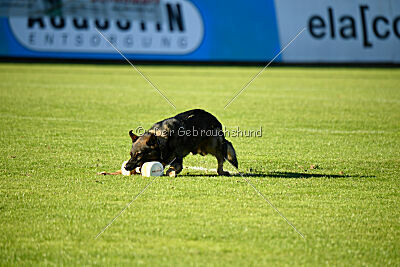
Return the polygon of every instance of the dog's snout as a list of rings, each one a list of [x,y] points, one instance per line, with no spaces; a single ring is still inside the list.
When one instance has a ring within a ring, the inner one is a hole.
[[[134,165],[129,161],[125,164],[125,169],[128,171],[130,171],[134,169]]]

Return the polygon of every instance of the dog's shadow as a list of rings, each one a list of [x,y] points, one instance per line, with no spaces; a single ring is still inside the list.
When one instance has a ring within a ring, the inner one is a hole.
[[[329,179],[336,178],[371,178],[376,176],[353,175],[343,174],[323,174],[317,173],[295,172],[281,172],[259,173],[250,173],[242,172],[240,173],[231,173],[231,177],[241,177],[241,176],[245,177],[268,178],[277,178],[298,179],[321,178],[331,178]],[[181,174],[178,176],[197,177],[195,176],[208,177],[216,177],[219,175],[215,174],[205,173],[203,174],[193,173],[187,172],[189,173]]]

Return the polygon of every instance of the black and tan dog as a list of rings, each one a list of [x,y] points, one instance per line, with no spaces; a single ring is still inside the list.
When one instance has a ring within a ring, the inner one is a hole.
[[[130,153],[131,157],[124,168],[129,171],[133,171],[137,167],[141,167],[145,162],[152,161],[160,161],[164,166],[171,165],[166,174],[170,176],[175,176],[181,172],[182,168],[183,158],[190,153],[205,155],[209,154],[213,155],[217,158],[218,164],[217,171],[219,175],[229,175],[229,172],[223,171],[223,164],[226,159],[237,168],[238,164],[235,151],[231,143],[225,139],[221,123],[211,114],[203,110],[197,109],[193,109],[179,114],[175,116],[156,123],[149,130],[139,137],[130,130],[129,134],[132,140],[132,148]]]

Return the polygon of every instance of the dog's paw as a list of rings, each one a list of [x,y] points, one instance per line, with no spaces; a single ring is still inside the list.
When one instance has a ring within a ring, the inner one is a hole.
[[[168,175],[170,177],[176,177],[176,171],[175,170],[170,168],[170,169],[167,170],[166,175]]]

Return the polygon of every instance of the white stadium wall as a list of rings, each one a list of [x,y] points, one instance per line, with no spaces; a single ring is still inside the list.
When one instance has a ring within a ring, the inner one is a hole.
[[[400,62],[400,1],[396,0],[350,0],[332,0],[303,1],[275,0],[275,5],[277,16],[279,33],[281,45],[288,43],[297,33],[301,27],[307,27],[306,34],[297,40],[293,48],[289,49],[283,54],[282,61],[289,62]]]

